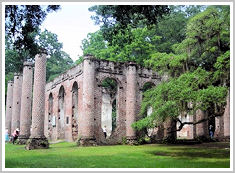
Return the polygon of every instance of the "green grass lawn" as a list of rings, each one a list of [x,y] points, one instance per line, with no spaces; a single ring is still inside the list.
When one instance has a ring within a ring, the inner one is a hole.
[[[62,142],[64,143],[51,144],[49,149],[30,150],[30,151],[25,150],[23,145],[6,144],[5,150],[5,167],[8,168],[230,168],[230,156],[229,143],[207,143],[199,145],[172,145],[154,144],[134,146],[123,145],[109,146],[85,147],[77,147],[75,143],[70,143]]]

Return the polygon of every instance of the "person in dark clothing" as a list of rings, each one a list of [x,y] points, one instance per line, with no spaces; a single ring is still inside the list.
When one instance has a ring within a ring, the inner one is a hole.
[[[211,124],[209,127],[209,134],[211,139],[212,139],[214,134],[213,133],[213,126]]]
[[[12,135],[13,139],[12,138],[13,145],[18,138],[19,134],[19,128],[17,128],[13,133]]]

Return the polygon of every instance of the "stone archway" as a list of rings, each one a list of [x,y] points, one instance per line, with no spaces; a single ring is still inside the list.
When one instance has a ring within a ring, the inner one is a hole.
[[[112,132],[113,133],[117,126],[117,121],[118,111],[117,107],[118,99],[117,93],[118,95],[118,84],[116,80],[108,77],[104,79],[101,84],[102,88],[102,95],[101,114],[101,127],[102,129],[106,128],[107,134],[107,138],[111,136]]]
[[[53,113],[53,97],[52,93],[49,94],[48,103],[48,138],[51,139],[52,139],[52,130],[55,125]]]
[[[65,109],[65,101],[64,103],[65,97],[65,91],[63,86],[61,86],[59,90],[58,106],[58,126],[57,130],[58,134],[57,139],[64,139],[65,135],[64,129],[64,125]]]
[[[72,124],[72,137],[73,141],[76,141],[78,137],[78,85],[76,81],[73,83],[72,90],[72,122],[71,120]]]

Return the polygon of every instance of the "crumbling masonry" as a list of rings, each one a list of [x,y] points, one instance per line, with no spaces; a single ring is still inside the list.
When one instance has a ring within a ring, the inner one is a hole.
[[[34,81],[32,116],[32,131],[29,130],[31,125],[30,102],[31,81],[32,79],[31,75],[32,71],[23,75],[23,88],[21,102],[23,103],[21,109],[20,122],[18,117],[20,113],[18,104],[20,104],[19,95],[22,81],[19,75],[14,77],[14,86],[12,82],[8,83],[6,118],[6,127],[13,130],[17,127],[20,127],[20,134],[29,139],[26,146],[29,149],[38,148],[34,145],[44,148],[48,147],[48,139],[52,141],[58,140],[77,141],[79,145],[116,144],[126,141],[129,143],[134,143],[138,134],[131,126],[138,118],[144,85],[150,83],[155,86],[165,79],[156,72],[142,67],[132,62],[119,63],[103,60],[98,60],[88,55],[85,57],[83,63],[74,67],[69,70],[45,85],[46,54],[36,55]],[[185,126],[180,132],[170,135],[180,138],[194,138],[200,136],[208,136],[208,121],[194,126],[190,125]],[[215,137],[220,139],[229,138],[229,96],[224,116],[216,118],[214,122],[215,128]],[[176,124],[169,120],[160,127],[147,130],[159,140],[169,135],[167,132],[172,130],[172,124],[174,129]],[[109,92],[102,87],[102,82],[107,78],[115,81],[117,88],[116,94],[113,100]],[[182,121],[195,121],[207,116],[203,111],[199,111],[195,117],[192,116],[180,117]],[[103,129],[105,125],[107,128],[108,137],[105,139]],[[113,107],[116,107],[116,116],[113,120]],[[24,69],[30,70],[31,66],[26,63]],[[12,120],[10,123],[11,117],[11,109],[16,111],[12,115]],[[28,80],[27,86],[24,80]],[[111,127],[114,122],[115,126]],[[12,92],[13,94],[13,102],[12,99]]]
[[[33,69],[32,67],[33,63],[29,62],[25,62],[24,65],[23,72],[23,76],[22,91],[23,91],[21,95],[21,105],[20,116],[21,114],[20,121],[20,130],[19,143],[22,144],[26,144],[27,140],[28,140],[30,135],[31,121],[31,111],[32,95],[32,91]]]

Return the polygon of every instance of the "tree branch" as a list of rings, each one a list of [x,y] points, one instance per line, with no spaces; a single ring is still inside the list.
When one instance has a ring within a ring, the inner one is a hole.
[[[213,114],[213,116],[209,116],[208,118],[204,118],[196,122],[183,122],[178,118],[174,119],[175,121],[180,123],[180,124],[178,128],[178,129],[171,131],[167,132],[168,134],[176,132],[182,130],[182,129],[184,126],[185,125],[195,125],[209,120],[216,117],[221,116],[223,115],[224,111],[225,110],[218,112]]]

